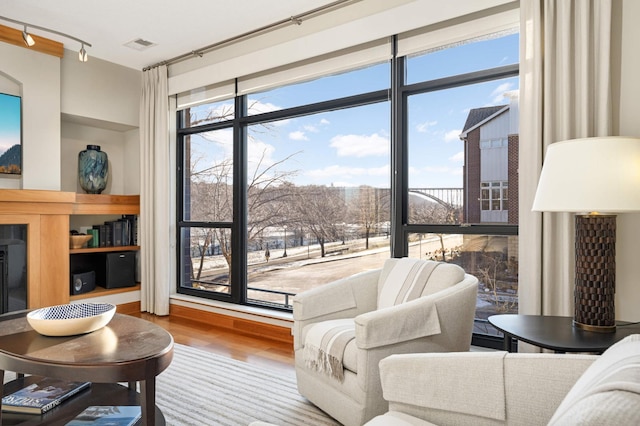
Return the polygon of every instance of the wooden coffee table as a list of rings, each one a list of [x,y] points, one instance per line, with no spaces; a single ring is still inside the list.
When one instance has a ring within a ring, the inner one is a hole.
[[[76,407],[77,411],[59,410],[73,399],[52,410],[51,415],[47,415],[46,423],[70,420],[88,405],[118,405],[107,397],[102,404],[95,403],[102,393],[113,392],[120,388],[131,393],[136,389],[136,382],[140,384],[140,404],[142,408],[142,424],[152,426],[165,424],[162,414],[155,406],[155,377],[168,367],[173,357],[173,338],[166,330],[148,321],[126,315],[116,314],[106,327],[88,334],[64,337],[49,337],[41,335],[32,329],[26,319],[26,311],[0,315],[0,376],[6,371],[78,381],[88,381],[98,384],[113,384],[127,381],[130,389],[117,385],[93,385],[91,403]],[[60,419],[56,419],[53,411],[60,411]],[[122,401],[136,401],[127,395]],[[4,386],[0,383],[0,390],[4,395]],[[128,402],[119,405],[134,405]]]

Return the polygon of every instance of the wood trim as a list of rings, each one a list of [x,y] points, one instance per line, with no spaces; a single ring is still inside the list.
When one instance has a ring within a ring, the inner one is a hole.
[[[116,312],[122,314],[132,315],[136,315],[140,314],[141,310],[141,305],[140,301],[135,301],[137,302],[131,302],[122,304],[118,304],[116,307]]]
[[[69,247],[69,219],[68,215],[40,215],[41,230],[48,230],[40,233],[40,254],[41,276],[40,295],[41,303],[46,306],[65,304],[69,302],[70,282],[70,262],[68,253]]]
[[[290,328],[243,319],[183,306],[172,304],[170,307],[170,316],[187,319],[231,330],[240,333],[278,341],[288,343],[293,343],[293,338]]]
[[[85,299],[90,298],[124,293],[141,290],[141,284],[138,283],[134,286],[126,287],[112,288],[108,289],[100,286],[96,286],[95,290],[88,293],[73,295],[69,296],[71,301],[76,301]],[[140,307],[138,306],[136,313],[140,313]],[[137,302],[138,304],[141,302]]]
[[[76,193],[45,190],[26,190],[2,189],[0,192],[0,214],[33,214],[44,215],[51,214],[55,215],[60,214],[71,214]]]
[[[23,31],[2,25],[0,25],[0,41],[1,41],[34,51],[47,54],[61,58],[64,56],[64,45],[59,42],[39,36],[30,33],[36,44],[30,47],[26,46],[22,37],[22,32]]]
[[[75,194],[75,203],[73,207],[73,214],[108,214],[112,212],[116,214],[140,214],[140,195],[134,195],[80,194]]]

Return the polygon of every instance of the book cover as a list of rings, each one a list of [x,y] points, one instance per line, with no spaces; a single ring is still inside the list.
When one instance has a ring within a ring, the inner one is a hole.
[[[72,382],[45,377],[36,382],[2,398],[2,410],[9,412],[29,413],[36,414],[42,414],[58,405],[65,400],[90,386],[91,382]]]
[[[130,426],[135,425],[137,421],[141,418],[141,406],[90,406],[75,417],[72,421],[67,423],[66,426],[82,426],[89,425],[112,426]]]

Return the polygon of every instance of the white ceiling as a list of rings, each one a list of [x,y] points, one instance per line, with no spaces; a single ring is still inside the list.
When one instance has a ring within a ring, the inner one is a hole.
[[[90,43],[93,47],[87,48],[90,57],[99,58],[135,69],[139,69],[198,49],[303,13],[333,2],[333,0],[108,0],[1,0],[0,5],[0,16],[5,17],[65,33]],[[81,49],[78,42],[32,28],[32,33],[64,43],[65,48],[74,51]],[[143,51],[135,50],[123,45],[140,38],[157,44]],[[0,20],[0,24],[13,28],[22,29],[20,25]]]

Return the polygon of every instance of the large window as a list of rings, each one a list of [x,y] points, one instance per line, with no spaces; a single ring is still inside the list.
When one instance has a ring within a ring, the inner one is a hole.
[[[473,41],[323,77],[181,110],[178,115],[180,170],[179,252],[180,292],[229,302],[291,310],[292,295],[360,271],[379,268],[385,258],[407,256],[455,262],[480,279],[476,331],[477,335],[497,335],[485,319],[493,313],[517,312],[518,98],[518,34],[509,34]]]
[[[403,64],[414,81],[420,69],[427,75],[435,74],[424,65],[440,63],[436,76],[440,76],[450,68],[452,73],[445,78],[404,84],[400,89],[407,107],[403,132],[407,139],[407,217],[406,252],[409,256],[435,259],[458,264],[480,281],[476,313],[476,334],[481,335],[498,335],[486,320],[491,314],[517,313],[518,256],[517,233],[518,205],[517,200],[518,140],[518,34],[511,34],[408,58]],[[475,60],[487,69],[459,74],[455,72],[477,69]],[[468,60],[475,64],[463,64]]]
[[[290,310],[293,294],[374,267],[390,256],[390,104],[389,99],[390,65],[382,63],[304,83],[299,83],[239,97],[235,101],[219,101],[182,110],[179,114],[182,169],[179,266],[180,270],[180,292],[221,300]]]

